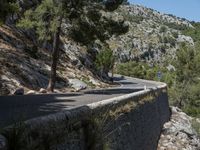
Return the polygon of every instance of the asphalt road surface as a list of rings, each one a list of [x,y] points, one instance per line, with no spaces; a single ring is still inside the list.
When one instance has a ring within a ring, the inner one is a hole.
[[[115,97],[141,90],[145,88],[152,88],[157,86],[159,84],[129,77],[123,77],[119,76],[115,76],[114,81],[120,84],[122,86],[100,90],[94,90],[71,93],[59,94],[51,94],[35,95],[13,96],[0,96],[0,128],[10,125],[18,121],[23,120],[27,120],[33,118],[50,114],[66,110],[75,107],[80,106],[91,103],[104,100],[106,99]]]

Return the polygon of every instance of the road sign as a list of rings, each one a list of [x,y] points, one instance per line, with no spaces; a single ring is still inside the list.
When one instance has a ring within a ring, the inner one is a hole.
[[[159,81],[162,77],[162,74],[159,70],[157,73],[158,80],[159,78]]]

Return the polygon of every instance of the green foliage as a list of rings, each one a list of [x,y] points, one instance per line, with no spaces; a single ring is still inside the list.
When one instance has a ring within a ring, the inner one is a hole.
[[[169,42],[171,46],[174,47],[175,47],[176,43],[176,41],[173,37],[169,36],[171,37],[168,37],[168,44]]]
[[[177,60],[175,65],[177,69],[178,81],[181,82],[186,81],[190,82],[194,82],[196,78],[200,72],[199,71],[200,51],[186,45],[182,45],[182,46],[177,52]]]
[[[114,35],[118,35],[123,34],[127,32],[129,28],[127,24],[123,21],[125,20],[116,20],[111,17],[107,16],[104,16],[102,12],[97,8],[96,9],[92,8],[88,8],[86,13],[84,14],[79,18],[71,23],[73,24],[72,29],[71,29],[69,34],[73,39],[86,45],[93,43],[96,39],[101,40],[99,41],[104,42]]]
[[[188,28],[186,25],[182,25],[175,23],[169,23],[165,22],[167,23],[163,23],[170,28],[178,30],[184,30]]]
[[[177,33],[179,32],[172,32],[173,37],[177,39],[179,34]]]
[[[108,116],[100,116],[102,117],[90,116],[92,117],[88,120],[86,120],[86,124],[84,130],[84,131],[86,138],[86,145],[88,150],[92,150],[96,149],[103,150],[110,150],[109,145],[108,138],[106,137],[107,135],[105,128],[106,127],[106,123]]]
[[[141,78],[145,78],[146,74],[146,70],[144,64],[137,64],[139,63],[132,61],[134,62],[130,62],[119,64],[117,65],[116,72],[123,75],[135,77]]]
[[[162,40],[162,38],[160,39],[161,41],[160,42],[167,44],[168,43],[173,47],[175,47],[176,43],[175,39],[173,37],[169,36],[164,36]]]
[[[178,98],[175,104],[184,109],[185,112],[193,116],[199,116],[200,114],[200,109],[199,111],[200,104],[199,102],[200,98],[199,94],[200,86],[199,74],[200,74],[199,64],[200,60],[200,52],[198,47],[194,48],[195,47],[190,47],[184,44],[183,44],[179,50],[177,52],[177,59],[174,64],[177,70],[176,73],[176,80],[173,82],[177,82],[176,83],[174,87],[174,94],[176,91],[176,95],[178,95]]]
[[[196,42],[200,41],[200,23],[193,23],[192,26],[193,24],[194,28],[186,28],[186,29],[182,31],[184,35],[191,36],[195,42]]]
[[[1,0],[0,3],[0,24],[2,24],[5,20],[7,15],[10,14],[11,14],[17,11],[18,10],[18,6],[15,2],[15,0]]]
[[[192,116],[199,117],[200,117],[200,82],[200,77],[199,79],[200,71],[200,48],[199,44],[196,44],[196,47],[191,47],[187,45],[183,44],[177,52],[176,56],[177,56],[176,60],[173,61],[172,64],[176,69],[176,71],[169,71],[164,67],[159,66],[155,65],[151,67],[144,63],[140,62],[130,62],[122,64],[118,64],[117,69],[117,73],[124,75],[131,76],[139,78],[154,80],[158,80],[157,75],[158,71],[162,72],[162,76],[160,81],[162,81],[168,84],[168,91],[170,100],[170,104],[173,105],[177,106],[181,108],[187,113]]]
[[[129,14],[128,12],[121,11],[119,10],[121,15],[122,15],[125,20],[130,22],[134,22],[138,24],[145,19],[141,16]]]
[[[116,68],[116,72],[119,74],[126,75],[126,76],[130,76],[138,78],[153,80],[160,80],[157,78],[157,74],[160,70],[163,73],[167,72],[166,71],[166,69],[162,67],[156,66],[150,66],[145,63],[140,62],[130,61],[130,62],[118,64]],[[166,78],[163,74],[163,78],[165,78],[169,80],[170,81],[169,77],[167,75]]]
[[[52,0],[43,0],[41,4],[34,10],[31,9],[26,11],[24,14],[24,17],[19,21],[18,26],[19,27],[25,28],[27,29],[31,28],[35,28],[39,38],[39,40],[45,40],[43,39],[49,40],[52,38],[53,34],[56,30],[58,26],[58,22],[57,18],[60,14],[61,16],[62,10],[61,5],[57,4]]]
[[[167,31],[167,27],[165,26],[161,26],[159,32],[161,33],[165,33]]]
[[[79,1],[81,0],[71,1],[63,1],[62,3],[52,0],[43,0],[40,5],[34,9],[27,10],[24,14],[24,17],[19,21],[18,26],[25,28],[35,28],[37,33],[40,40],[51,40],[58,27],[60,26],[58,17],[62,17],[63,21],[71,25],[70,27],[65,29],[69,34],[72,38],[79,42],[86,44],[90,43],[98,39],[101,41],[104,41],[110,38],[112,35],[117,34],[117,35],[122,34],[128,31],[128,27],[123,20],[113,20],[112,18],[106,17],[102,15],[102,11],[114,11],[122,2],[121,0],[117,0],[112,2],[108,1],[101,3],[101,1],[97,0],[94,1],[90,0],[89,1],[85,0]]]
[[[95,65],[97,69],[98,70],[102,72],[108,73],[110,69],[111,70],[113,68],[114,64],[115,58],[113,54],[113,51],[111,49],[107,48],[103,50],[98,53],[96,57]]]
[[[200,124],[197,120],[193,119],[192,122],[192,127],[194,128],[200,138]]]

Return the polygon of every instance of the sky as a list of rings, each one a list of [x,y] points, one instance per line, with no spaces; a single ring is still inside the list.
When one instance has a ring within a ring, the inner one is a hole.
[[[170,14],[172,14],[178,17],[186,18],[187,19],[191,21],[196,21],[200,22],[200,0],[129,0],[130,3],[136,4],[140,4],[147,7],[154,9],[163,13]]]

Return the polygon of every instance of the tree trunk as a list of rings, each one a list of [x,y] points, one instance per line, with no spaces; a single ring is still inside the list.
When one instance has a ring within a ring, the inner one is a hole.
[[[57,66],[59,55],[59,51],[60,35],[61,29],[62,17],[60,17],[62,16],[58,17],[58,22],[59,24],[55,33],[54,34],[53,41],[53,45],[52,60],[51,67],[50,76],[49,83],[47,89],[49,91],[53,92],[55,87],[56,79],[56,74]]]

